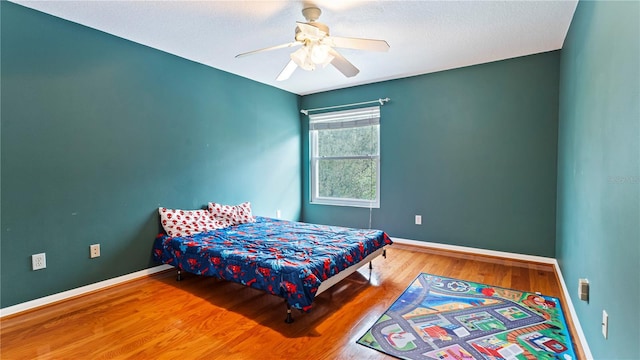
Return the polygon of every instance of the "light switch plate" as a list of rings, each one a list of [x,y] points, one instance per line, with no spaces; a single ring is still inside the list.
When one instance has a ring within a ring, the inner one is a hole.
[[[587,301],[589,300],[589,284],[588,279],[579,279],[578,295],[580,300]]]

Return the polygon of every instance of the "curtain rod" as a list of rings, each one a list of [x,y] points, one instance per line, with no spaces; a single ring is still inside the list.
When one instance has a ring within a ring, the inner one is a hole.
[[[367,101],[363,102],[355,103],[340,105],[326,107],[320,108],[309,109],[305,110],[306,109],[302,109],[299,111],[305,115],[307,115],[313,111],[325,110],[352,106],[363,105],[373,103],[379,103],[380,105],[384,105],[384,103],[389,102],[390,98],[386,97],[388,98],[380,98],[376,100]]]

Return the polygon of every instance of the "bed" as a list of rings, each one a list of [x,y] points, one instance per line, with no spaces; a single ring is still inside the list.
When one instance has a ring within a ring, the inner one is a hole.
[[[287,306],[287,322],[292,322],[291,307],[307,312],[311,309],[314,297],[339,281],[384,252],[384,247],[393,243],[387,234],[379,230],[368,230],[294,222],[257,216],[255,222],[241,224],[188,236],[171,236],[161,233],[154,242],[153,255],[156,261],[177,267],[179,280],[182,271],[199,275],[210,276],[239,283],[284,298]]]

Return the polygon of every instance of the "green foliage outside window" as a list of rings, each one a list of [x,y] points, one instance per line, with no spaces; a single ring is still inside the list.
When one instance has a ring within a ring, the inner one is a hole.
[[[364,159],[359,159],[355,160],[319,160],[319,196],[324,197],[354,199],[371,200],[375,200],[376,194],[376,171],[377,164],[374,160]]]
[[[340,129],[319,130],[317,135],[318,157],[318,197],[367,200],[375,200],[376,196],[379,147],[379,124],[360,127]]]
[[[378,131],[379,125],[371,126],[324,130],[318,131],[318,156],[347,156],[370,155],[378,155]]]

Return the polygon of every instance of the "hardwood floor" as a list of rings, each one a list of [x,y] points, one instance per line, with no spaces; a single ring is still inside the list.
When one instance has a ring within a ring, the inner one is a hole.
[[[177,282],[173,271],[136,280],[91,294],[0,320],[0,358],[5,359],[214,359],[386,359],[391,357],[360,345],[355,342],[395,300],[420,272],[424,272],[526,291],[536,291],[562,299],[561,289],[552,266],[434,250],[427,250],[395,245],[388,248],[386,259],[380,257],[374,260],[371,276],[366,266],[316,298],[312,312],[304,314],[294,310],[294,324],[284,324],[286,308],[282,299],[237,284],[186,274],[182,282]],[[574,344],[579,357],[584,358],[583,350]]]

